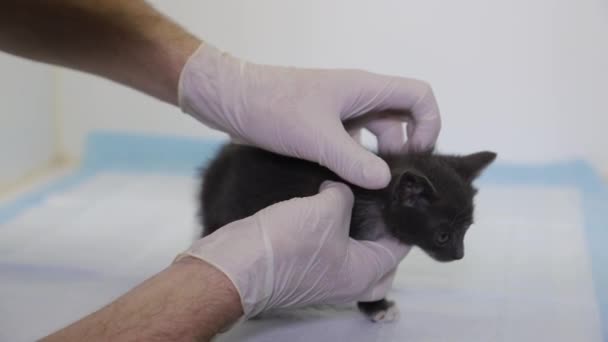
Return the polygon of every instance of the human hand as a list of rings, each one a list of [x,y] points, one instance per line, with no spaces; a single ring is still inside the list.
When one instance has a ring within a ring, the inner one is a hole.
[[[190,249],[180,255],[177,260],[187,256],[198,258],[216,267],[230,279],[239,293],[245,317],[249,318],[267,309],[297,307],[315,304],[340,304],[360,300],[371,301],[384,298],[392,282],[391,273],[411,248],[389,237],[376,241],[357,241],[348,237],[353,199],[353,195],[348,187],[340,183],[327,182],[322,185],[320,193],[312,197],[296,198],[275,204],[260,211],[254,215],[227,225],[206,237],[195,242]]]
[[[370,189],[385,187],[390,181],[390,170],[383,160],[365,149],[351,138],[345,130],[342,122],[357,119],[366,114],[382,113],[365,121],[364,126],[378,137],[380,151],[425,150],[431,148],[437,139],[441,124],[439,112],[432,90],[428,84],[418,80],[380,75],[358,70],[322,70],[267,66],[243,62],[204,43],[189,59],[182,71],[179,83],[179,102],[182,110],[211,127],[226,132],[238,141],[260,147],[277,153],[317,162],[333,171],[348,182]],[[403,146],[404,138],[403,122],[407,122],[407,143]]]

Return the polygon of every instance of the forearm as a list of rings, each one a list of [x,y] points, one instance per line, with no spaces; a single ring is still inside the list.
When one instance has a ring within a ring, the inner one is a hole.
[[[162,100],[177,104],[177,86],[180,72],[187,59],[200,44],[201,41],[158,12],[142,0],[56,0],[52,1],[36,0],[5,0],[0,3],[0,50],[24,57],[48,63],[56,64],[100,75],[144,92]]]
[[[57,341],[132,341],[136,340],[147,341],[208,341],[223,328],[237,320],[243,314],[239,296],[231,282],[223,273],[206,263],[194,258],[185,258],[146,281],[104,308],[43,339],[44,342]]]

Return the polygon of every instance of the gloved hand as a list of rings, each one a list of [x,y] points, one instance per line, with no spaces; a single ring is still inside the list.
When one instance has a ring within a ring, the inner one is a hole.
[[[361,300],[371,301],[384,298],[391,285],[395,268],[411,248],[391,238],[375,241],[355,241],[348,236],[353,200],[353,195],[348,187],[340,183],[325,182],[321,187],[320,193],[312,197],[296,198],[270,206],[247,218],[234,222],[195,242],[190,249],[180,255],[176,260],[188,255],[206,261],[220,270],[231,280],[240,295],[245,318],[252,317],[263,311],[274,308],[298,307],[314,304],[338,304]]]
[[[317,162],[327,167],[349,182],[367,188],[382,188],[390,182],[390,172],[385,162],[356,143],[344,129],[342,122],[370,113],[389,111],[402,114],[409,110],[412,115],[383,117],[376,120],[366,121],[365,126],[378,137],[380,149],[384,151],[398,151],[402,149],[424,150],[435,144],[440,128],[440,115],[432,90],[427,83],[412,79],[384,76],[356,70],[325,70],[303,69],[259,65],[244,62],[203,43],[189,59],[181,73],[179,84],[179,101],[181,109],[211,127],[227,133],[236,140],[282,154]],[[403,122],[408,121],[407,132],[408,140],[404,148]]]

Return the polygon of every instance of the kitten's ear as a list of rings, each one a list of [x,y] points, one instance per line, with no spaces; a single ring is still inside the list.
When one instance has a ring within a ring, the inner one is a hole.
[[[495,152],[484,151],[460,157],[454,157],[449,159],[449,164],[455,169],[457,173],[467,181],[470,182],[477,178],[481,173],[488,165],[494,161],[497,156]]]
[[[427,206],[437,198],[437,193],[435,188],[428,178],[415,171],[405,171],[399,178],[394,194],[400,205],[406,206],[407,207],[420,208]]]

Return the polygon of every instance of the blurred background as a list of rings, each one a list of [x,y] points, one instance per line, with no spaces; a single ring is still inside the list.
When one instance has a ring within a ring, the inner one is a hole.
[[[233,1],[157,1],[152,4],[200,37],[237,56],[259,63],[313,67],[362,68],[377,72],[418,78],[429,81],[434,88],[442,112],[444,123],[438,146],[442,151],[464,153],[485,149],[496,150],[502,160],[535,163],[556,160],[585,159],[604,174],[608,173],[608,135],[604,132],[608,124],[608,2],[596,0],[567,1],[555,0],[490,2],[478,0],[451,2],[434,0],[416,1],[330,1],[314,0],[303,2],[268,0],[251,2]],[[217,134],[170,106],[108,81],[80,73],[37,64],[0,53],[0,98],[4,106],[0,119],[0,186],[5,188],[27,175],[53,164],[81,159],[85,139],[92,130],[108,130],[146,132],[203,137]]]
[[[467,259],[448,266],[437,264],[415,250],[405,259],[390,297],[399,302],[404,316],[398,325],[370,326],[355,311],[305,312],[302,327],[295,316],[256,323],[226,336],[222,341],[313,341],[339,340],[333,332],[350,331],[348,341],[608,341],[608,254],[605,247],[608,240],[608,192],[605,181],[608,173],[608,8],[607,0],[461,1],[420,0],[330,1],[153,0],[155,7],[205,40],[234,55],[257,63],[324,68],[354,68],[427,80],[433,87],[442,113],[443,127],[438,144],[439,151],[464,154],[481,150],[498,151],[499,161],[489,169],[489,182],[481,186],[476,227],[467,236]],[[167,104],[101,78],[20,59],[0,52],[0,280],[0,340],[28,341],[48,333],[100,307],[170,263],[175,254],[187,247],[200,226],[195,220],[197,180],[191,171],[214,153],[204,142],[224,137]],[[366,135],[366,144],[374,145],[373,137]]]

